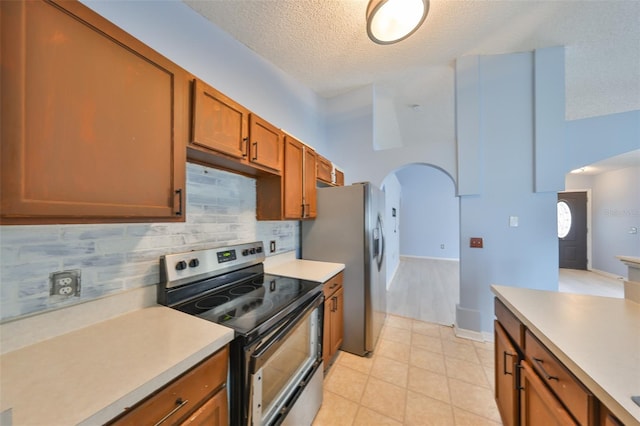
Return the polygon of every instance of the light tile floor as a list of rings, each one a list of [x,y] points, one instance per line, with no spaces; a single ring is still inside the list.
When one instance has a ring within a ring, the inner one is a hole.
[[[394,315],[389,315],[372,357],[361,357],[341,351],[325,377],[323,404],[312,426],[332,425],[472,425],[501,425],[500,417],[494,399],[494,371],[493,344],[477,342],[456,337],[451,327],[416,320]]]

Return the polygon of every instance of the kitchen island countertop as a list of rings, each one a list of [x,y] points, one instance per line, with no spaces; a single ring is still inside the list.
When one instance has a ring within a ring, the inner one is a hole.
[[[35,425],[54,424],[67,425],[84,424],[88,425],[103,424],[177,377],[231,341],[233,337],[233,330],[163,306],[152,306],[122,315],[3,354],[0,358],[0,413],[10,409],[12,425]]]
[[[640,425],[640,407],[631,400],[631,396],[640,395],[640,304],[623,299],[492,285],[492,291],[535,336],[617,417],[627,425]]]

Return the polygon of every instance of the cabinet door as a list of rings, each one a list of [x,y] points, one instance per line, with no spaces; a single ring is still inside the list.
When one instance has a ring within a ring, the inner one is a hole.
[[[324,304],[323,334],[323,357],[324,367],[326,370],[329,366],[329,362],[331,358],[332,353],[331,342],[331,330],[332,302],[331,298],[326,298]]]
[[[331,319],[331,351],[332,355],[338,351],[343,341],[344,305],[344,290],[341,286],[332,297],[333,307]]]
[[[137,405],[129,409],[119,417],[108,423],[111,426],[135,426],[145,424],[155,424],[164,420],[171,424],[178,424],[203,402],[207,401],[210,394],[217,389],[223,389],[218,393],[224,393],[226,398],[226,391],[224,387],[228,372],[228,358],[229,354],[228,345],[220,350]]]
[[[249,161],[254,164],[265,167],[276,172],[281,172],[283,161],[283,140],[282,133],[272,125],[254,114],[250,114],[250,128]]]
[[[523,389],[521,405],[521,419],[522,425],[531,426],[551,426],[555,425],[560,426],[573,425],[577,424],[566,410],[528,364],[528,362],[524,361],[521,364],[521,385]]]
[[[519,402],[516,377],[516,371],[519,359],[518,353],[515,348],[511,343],[506,333],[498,321],[494,321],[494,334],[495,378],[495,395],[496,401],[504,426],[513,426],[518,424],[518,417],[519,413],[518,408]]]
[[[323,182],[330,184],[332,183],[332,165],[330,161],[324,157],[319,155],[317,163],[317,179]]]
[[[316,180],[316,162],[317,154],[310,147],[304,147],[304,176],[303,180],[304,184],[303,190],[304,218],[315,218],[317,215],[317,203]]]
[[[3,43],[1,83],[2,98],[1,207],[3,223],[77,223],[89,220],[118,221],[140,218],[184,220],[183,202],[185,178],[186,108],[188,84],[185,71],[78,2],[4,1],[0,3],[1,38],[12,42]]]
[[[337,169],[335,170],[336,176],[336,186],[344,186],[344,173],[341,171]]]
[[[284,208],[284,219],[300,219],[303,215],[304,210],[303,191],[303,165],[305,154],[305,149],[303,144],[294,138],[286,136],[284,140],[285,148],[285,161],[283,174]]]
[[[192,144],[222,153],[238,159],[246,158],[247,154],[248,130],[248,110],[203,82],[196,79],[193,84],[193,110],[192,133]]]
[[[225,426],[229,424],[228,416],[227,389],[222,389],[206,402],[183,422],[182,421],[181,426]]]

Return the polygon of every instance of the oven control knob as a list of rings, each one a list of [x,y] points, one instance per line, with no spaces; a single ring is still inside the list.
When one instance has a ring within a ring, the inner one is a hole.
[[[256,253],[256,249],[254,248],[252,248],[249,250],[250,254],[254,254]]]
[[[248,249],[244,249],[242,252],[243,257],[244,256],[247,256],[249,254],[249,250]]]
[[[189,267],[195,267],[199,266],[199,260],[196,258],[189,260]]]
[[[256,248],[256,252],[259,253],[261,253],[263,250],[263,248],[259,246],[259,247]]]
[[[181,270],[185,270],[187,268],[187,264],[186,261],[180,261],[176,264],[175,269],[180,271]]]

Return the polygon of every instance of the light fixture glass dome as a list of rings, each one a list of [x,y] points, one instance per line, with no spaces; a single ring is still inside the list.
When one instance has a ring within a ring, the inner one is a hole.
[[[371,40],[379,44],[391,44],[402,40],[414,33],[425,20],[429,7],[429,0],[370,0],[367,9],[367,33]]]

